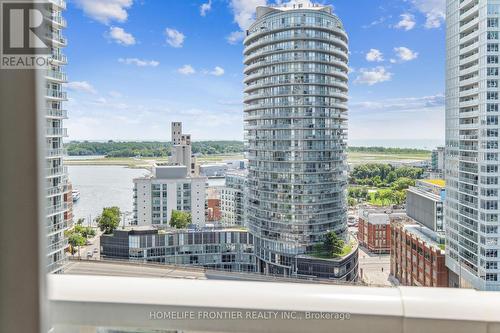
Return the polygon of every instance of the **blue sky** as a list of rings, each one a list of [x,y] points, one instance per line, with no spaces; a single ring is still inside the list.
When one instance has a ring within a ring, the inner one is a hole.
[[[66,104],[70,118],[66,122],[71,140],[106,140],[169,140],[171,121],[184,121],[186,132],[192,134],[194,140],[243,139],[243,73],[241,32],[251,24],[256,5],[264,5],[267,0],[68,0],[68,8],[64,15],[69,23],[64,32],[70,42],[65,51],[69,58],[67,87],[70,99]],[[343,21],[350,38],[350,93],[349,138],[351,143],[380,140],[444,140],[444,87],[445,41],[444,23],[445,0],[322,0],[318,3],[333,5],[334,11]]]

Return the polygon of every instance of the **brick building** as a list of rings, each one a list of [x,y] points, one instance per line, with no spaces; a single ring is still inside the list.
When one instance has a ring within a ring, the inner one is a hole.
[[[391,256],[390,260],[391,270],[391,275],[398,279],[401,285],[410,286],[441,287],[448,287],[448,269],[445,265],[445,254],[444,247],[440,242],[439,235],[433,232],[429,229],[416,223],[413,219],[408,218],[406,219],[391,221]]]
[[[358,229],[358,233],[357,235],[359,243],[373,253],[390,253],[390,248],[391,232],[390,223],[391,219],[397,218],[401,216],[405,216],[405,213],[401,211],[394,211],[390,209],[376,208],[364,208],[359,209]]]

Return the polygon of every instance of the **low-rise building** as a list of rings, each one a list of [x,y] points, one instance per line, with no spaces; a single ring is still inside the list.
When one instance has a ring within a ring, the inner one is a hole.
[[[175,166],[164,164],[158,164],[153,167],[152,175],[134,179],[134,225],[142,226],[159,225],[169,226],[172,211],[182,211],[190,213],[192,217],[192,223],[200,227],[205,226],[205,201],[206,185],[207,179],[204,177],[189,177],[187,166]]]
[[[444,180],[417,180],[415,187],[410,187],[407,191],[406,209],[407,217],[398,221],[391,222],[391,275],[397,279],[403,285],[414,286],[445,287],[449,286],[449,271],[445,264],[445,238],[443,216],[443,202],[445,198],[445,184]]]
[[[357,236],[359,243],[369,251],[375,253],[390,253],[390,244],[391,234],[390,223],[391,219],[398,218],[405,216],[404,211],[397,210],[393,210],[389,208],[361,207],[358,213],[358,231]]]
[[[200,175],[207,177],[224,177],[229,168],[227,164],[225,163],[216,163],[212,164],[203,164],[199,166],[199,169]]]
[[[444,221],[443,202],[445,198],[445,182],[442,180],[418,180],[415,186],[407,189],[406,210],[407,215],[421,224],[435,232],[444,232]]]
[[[246,230],[233,228],[217,229],[202,228],[194,230],[162,229],[151,227],[132,227],[121,230],[117,228],[112,235],[104,235],[100,236],[101,254],[101,259],[115,259],[148,262],[154,262],[175,265],[194,266],[231,271],[244,272],[255,272],[255,257],[253,253],[253,237]]]
[[[217,186],[215,187],[210,187],[207,189],[206,212],[206,222],[220,222],[221,218],[221,193],[222,187]]]
[[[409,286],[440,287],[448,287],[448,269],[445,264],[444,237],[419,224],[408,217],[407,219],[395,220],[391,221],[391,256],[390,260],[391,268],[391,275],[397,279],[402,285]]]

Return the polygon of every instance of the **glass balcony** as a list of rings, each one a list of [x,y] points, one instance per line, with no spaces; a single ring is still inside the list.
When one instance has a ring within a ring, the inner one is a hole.
[[[66,137],[68,136],[66,128],[47,128],[46,131],[46,135],[49,136],[53,136],[58,137],[58,136],[62,137]]]
[[[48,1],[54,4],[60,8],[64,10],[65,8],[66,10],[66,1],[64,0],[50,0]]]
[[[52,206],[48,206],[47,209],[47,215],[53,215],[64,212],[68,210],[68,205],[65,203],[61,203],[63,204],[60,204]]]
[[[46,171],[46,176],[49,177],[54,177],[61,176],[65,174],[67,174],[67,167],[59,166],[60,167],[47,168]]]
[[[67,119],[67,112],[66,110],[54,109],[49,108],[47,109],[46,110],[46,117],[50,118]]]
[[[45,75],[47,79],[55,81],[66,82],[67,82],[67,77],[66,73],[56,70],[47,70]]]
[[[46,90],[46,97],[50,99],[67,100],[67,93],[63,91],[62,91],[49,88],[47,89]]]

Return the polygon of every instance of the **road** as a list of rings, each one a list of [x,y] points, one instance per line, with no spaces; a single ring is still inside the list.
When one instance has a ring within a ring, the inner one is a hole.
[[[362,273],[363,277],[363,281],[371,285],[393,286],[394,284],[389,277],[390,271],[390,254],[383,254],[381,255],[369,253],[366,249],[360,246],[359,249],[359,268]]]

